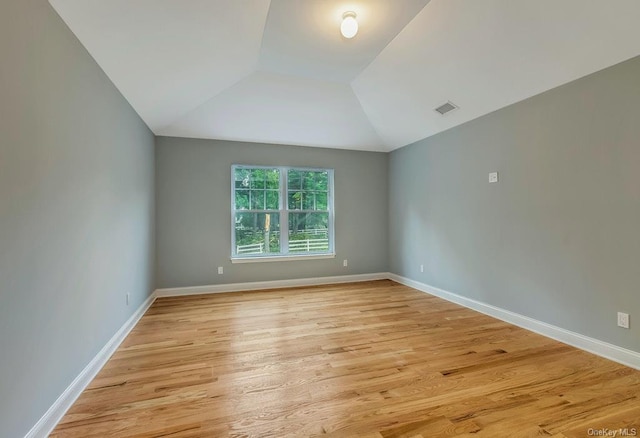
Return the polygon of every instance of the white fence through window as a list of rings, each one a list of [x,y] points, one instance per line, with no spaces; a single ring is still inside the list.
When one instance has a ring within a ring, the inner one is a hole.
[[[263,253],[264,251],[264,243],[260,242],[260,243],[244,245],[237,245],[237,249],[236,253],[239,254],[250,254]]]
[[[323,239],[317,239],[295,240],[290,240],[288,244],[290,252],[305,252],[326,251],[328,248],[329,242],[327,238]]]
[[[294,252],[315,252],[328,250],[329,246],[329,238],[321,238],[319,239],[289,240],[288,244],[289,246],[289,251]],[[245,245],[237,245],[236,250],[236,254],[260,254],[265,253],[264,242]]]

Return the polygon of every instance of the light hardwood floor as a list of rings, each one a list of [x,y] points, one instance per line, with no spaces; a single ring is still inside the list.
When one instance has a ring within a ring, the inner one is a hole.
[[[640,436],[640,371],[634,370],[387,280],[341,285],[158,299],[53,432],[53,437],[311,437],[415,437],[462,436],[485,437],[527,436],[588,437],[591,430],[635,428]]]

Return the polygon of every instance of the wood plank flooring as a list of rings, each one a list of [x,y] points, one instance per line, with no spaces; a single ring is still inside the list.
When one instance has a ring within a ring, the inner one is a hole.
[[[640,371],[628,368],[387,280],[339,285],[158,299],[53,432],[52,437],[363,437],[368,438],[461,436],[484,437],[585,437],[597,430],[640,432]]]

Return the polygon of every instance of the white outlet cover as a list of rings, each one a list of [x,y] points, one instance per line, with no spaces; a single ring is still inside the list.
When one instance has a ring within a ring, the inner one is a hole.
[[[489,173],[489,183],[494,183],[498,182],[498,172],[493,172]]]
[[[619,327],[625,328],[629,329],[629,314],[621,312],[618,312],[617,317],[617,323]]]
[[[223,272],[223,267],[221,266],[219,267],[218,268],[218,274],[221,275],[222,275],[224,271]]]

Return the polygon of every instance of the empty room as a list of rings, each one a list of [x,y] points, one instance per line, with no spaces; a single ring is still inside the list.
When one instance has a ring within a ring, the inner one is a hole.
[[[633,0],[4,0],[0,5],[0,438],[80,437],[363,437],[367,438],[639,436],[640,423],[640,2]]]

